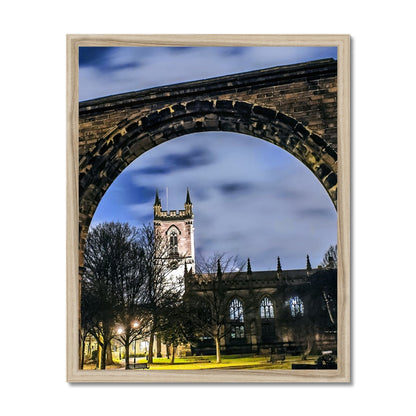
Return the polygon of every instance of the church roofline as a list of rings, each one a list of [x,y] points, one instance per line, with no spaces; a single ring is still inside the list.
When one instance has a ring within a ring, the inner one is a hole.
[[[336,269],[329,269],[317,268],[309,271],[309,272],[305,269],[300,269],[286,270],[278,274],[277,272],[272,270],[260,271],[253,271],[248,275],[245,271],[230,273],[225,273],[221,276],[223,281],[226,286],[232,286],[237,285],[237,289],[242,289],[242,284],[246,290],[247,288],[247,281],[253,282],[254,286],[260,285],[260,287],[268,286],[283,285],[296,286],[309,283],[315,281],[315,277],[320,280],[323,276],[331,275],[335,272],[336,274]],[[216,277],[216,273],[202,275],[194,274],[195,279],[193,279],[192,284],[202,289],[205,286],[210,287],[211,283]]]
[[[308,277],[308,270],[304,269],[294,269],[290,270],[284,270],[278,273],[282,277],[287,277],[295,279],[299,278]],[[268,270],[254,271],[250,270],[251,278],[255,279],[257,278],[262,279],[266,279],[276,275],[278,271],[272,270]],[[245,271],[240,271],[238,272],[227,272],[223,273],[223,279],[233,279],[246,278],[247,272]],[[329,270],[335,270],[337,269],[314,268],[309,271],[309,277],[313,276],[316,272],[321,272],[325,273]],[[215,277],[217,273],[205,273],[201,276],[210,277]]]

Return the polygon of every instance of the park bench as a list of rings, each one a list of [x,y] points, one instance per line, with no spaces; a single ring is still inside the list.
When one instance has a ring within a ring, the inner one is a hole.
[[[128,364],[127,368],[130,369],[147,369],[148,367],[148,363],[146,362],[142,363],[138,363]]]

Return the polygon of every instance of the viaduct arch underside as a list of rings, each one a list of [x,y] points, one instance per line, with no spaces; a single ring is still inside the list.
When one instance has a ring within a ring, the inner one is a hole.
[[[323,60],[186,83],[152,89],[135,93],[128,93],[80,103],[79,116],[79,191],[80,263],[88,228],[96,208],[105,192],[120,173],[134,160],[148,150],[166,141],[189,133],[212,131],[225,131],[250,135],[270,142],[289,152],[309,168],[325,188],[336,208],[337,200],[337,150],[336,127],[337,114],[336,93],[336,60]]]

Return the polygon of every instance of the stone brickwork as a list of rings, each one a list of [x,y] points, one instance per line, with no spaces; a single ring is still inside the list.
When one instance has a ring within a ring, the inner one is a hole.
[[[248,134],[273,143],[289,152],[305,164],[324,186],[336,207],[337,195],[337,62],[332,59],[316,61],[255,71],[198,81],[183,83],[81,102],[79,108],[79,161],[80,247],[81,253],[91,219],[100,200],[115,178],[135,159],[148,150],[168,140],[186,134],[204,131],[227,131]]]

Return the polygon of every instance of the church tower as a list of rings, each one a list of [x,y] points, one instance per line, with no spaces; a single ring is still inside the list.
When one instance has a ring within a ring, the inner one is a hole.
[[[160,233],[167,243],[167,256],[171,270],[168,278],[175,282],[181,281],[184,284],[185,269],[189,271],[190,269],[195,270],[195,258],[193,216],[192,203],[190,197],[189,189],[188,187],[184,206],[185,210],[179,210],[163,211],[160,199],[157,190],[153,207],[154,211],[154,225],[155,233]]]

